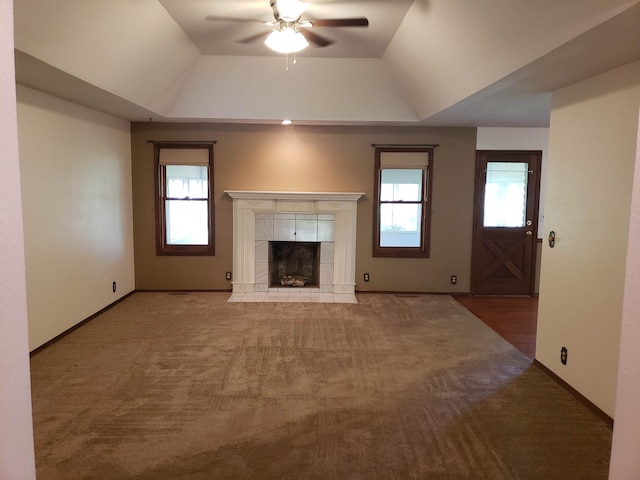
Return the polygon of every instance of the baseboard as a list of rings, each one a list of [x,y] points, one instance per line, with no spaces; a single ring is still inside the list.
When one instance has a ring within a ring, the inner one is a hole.
[[[535,365],[553,379],[557,383],[568,391],[603,420],[606,422],[609,428],[613,429],[614,419],[607,414],[574,388],[551,370],[537,360],[533,360],[533,365]]]
[[[364,290],[356,289],[355,292],[357,294],[379,294],[402,295],[450,295],[454,296],[457,295],[464,296],[468,296],[471,294],[467,292],[432,292],[410,291],[396,291],[374,290]]]
[[[368,294],[380,294],[403,295],[449,295],[470,296],[470,292],[429,292],[407,291],[396,291],[374,290],[355,290],[355,293]],[[156,293],[177,293],[202,292],[225,293],[232,293],[232,289],[136,289],[135,292]],[[247,292],[239,292],[243,294]]]
[[[455,297],[463,297],[486,298],[536,298],[539,296],[537,293],[527,294],[476,294],[468,292],[467,293],[463,292],[457,293],[459,292],[454,292],[450,294]]]
[[[231,293],[232,289],[227,289],[136,289],[135,292],[150,293],[192,293],[190,292],[196,293],[200,292],[219,293]]]
[[[30,352],[30,357],[32,357],[39,352],[43,350],[47,347],[56,342],[81,326],[87,323],[94,318],[98,316],[124,300],[136,292],[136,290],[132,290],[132,291],[126,294],[97,312],[72,326],[55,337],[36,348]]]

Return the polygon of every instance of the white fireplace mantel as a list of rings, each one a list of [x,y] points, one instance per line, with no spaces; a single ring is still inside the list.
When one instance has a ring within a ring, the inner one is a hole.
[[[256,276],[255,260],[256,256],[256,214],[272,213],[277,214],[313,214],[334,216],[334,236],[333,293],[355,293],[355,262],[357,219],[357,201],[365,193],[351,192],[297,192],[224,190],[226,194],[233,199],[233,293],[255,292]]]
[[[280,191],[251,191],[225,190],[225,193],[233,199],[264,200],[306,200],[317,201],[321,200],[326,201],[356,201],[365,193],[343,192],[302,192]]]

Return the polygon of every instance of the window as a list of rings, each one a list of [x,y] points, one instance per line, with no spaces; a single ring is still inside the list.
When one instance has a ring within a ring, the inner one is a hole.
[[[156,174],[156,255],[214,255],[214,218],[212,170],[213,164],[213,144],[167,143],[154,143]]]
[[[393,257],[429,257],[429,242],[431,197],[431,173],[433,161],[433,147],[377,147],[375,153],[375,175],[374,238],[373,255]]]
[[[527,207],[527,186],[529,174],[529,164],[524,162],[487,162],[485,190],[484,217],[483,227],[524,227]]]

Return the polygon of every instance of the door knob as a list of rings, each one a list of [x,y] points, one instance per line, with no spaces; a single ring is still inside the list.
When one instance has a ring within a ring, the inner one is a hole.
[[[555,231],[550,231],[548,238],[548,243],[550,248],[554,248],[555,244],[555,239],[556,235]]]
[[[525,231],[526,235],[532,235],[532,231],[526,231],[526,233]]]

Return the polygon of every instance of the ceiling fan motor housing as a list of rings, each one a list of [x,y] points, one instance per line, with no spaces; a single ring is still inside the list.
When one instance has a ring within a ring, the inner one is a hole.
[[[301,16],[304,11],[306,6],[304,2],[300,0],[270,0],[270,4],[276,21],[295,22],[299,21]]]

